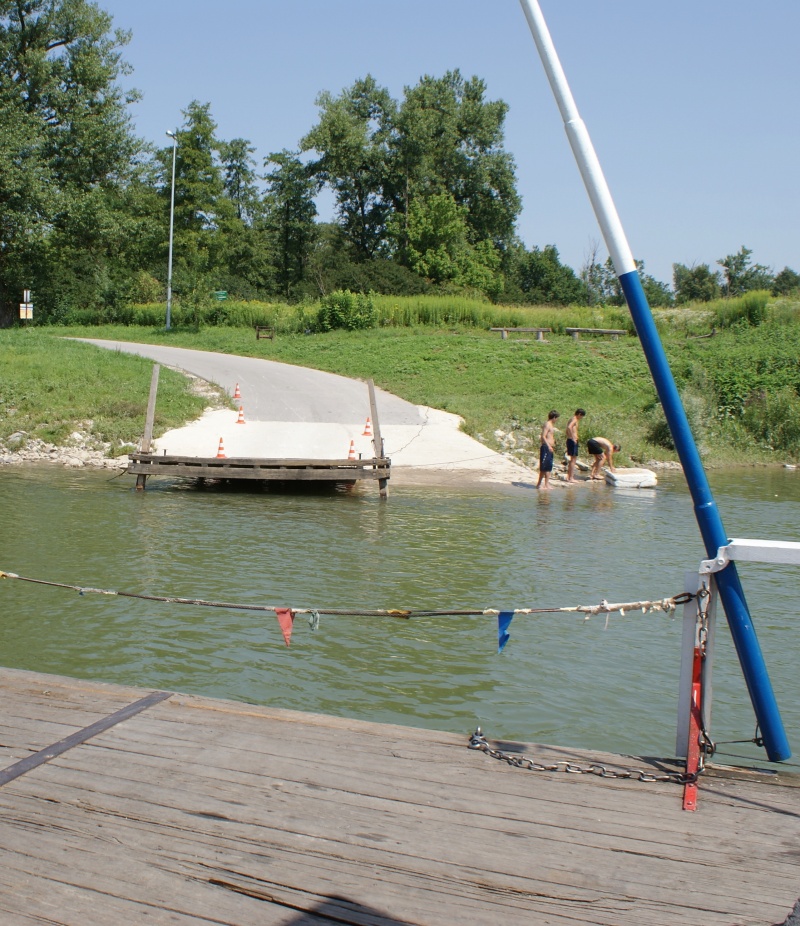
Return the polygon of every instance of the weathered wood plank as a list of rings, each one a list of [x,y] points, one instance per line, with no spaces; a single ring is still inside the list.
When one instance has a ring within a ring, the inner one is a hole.
[[[593,776],[526,772],[467,749],[465,736],[176,695],[108,730],[0,789],[0,921],[71,923],[137,922],[292,923],[336,922],[394,924],[521,922],[629,926],[761,924],[783,920],[798,894],[796,875],[800,789],[779,783],[725,778],[703,779],[699,813],[682,813],[679,786],[604,780]],[[23,673],[1,673],[11,709],[4,703],[4,729],[12,744],[42,737],[29,731],[41,706],[48,730],[64,727],[56,719],[84,720],[131,696],[111,697],[117,688]],[[624,758],[525,744],[525,754],[578,762],[626,763]]]

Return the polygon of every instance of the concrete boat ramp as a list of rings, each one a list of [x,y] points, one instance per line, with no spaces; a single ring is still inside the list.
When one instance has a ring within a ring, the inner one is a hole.
[[[800,893],[800,786],[795,776],[713,772],[702,777],[698,812],[682,811],[680,785],[521,769],[466,747],[469,737],[317,715],[4,669],[0,761],[0,923],[13,924],[230,924],[236,926],[275,924],[561,924],[736,926],[784,923]],[[535,745],[502,744],[506,752],[520,750],[544,765],[562,759],[579,766],[592,762],[664,772],[665,764]]]

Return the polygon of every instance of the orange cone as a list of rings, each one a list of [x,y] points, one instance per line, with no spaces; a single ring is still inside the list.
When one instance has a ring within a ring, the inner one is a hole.
[[[216,453],[216,458],[226,458],[226,455],[224,451],[223,438],[222,440],[222,436],[219,441],[219,445],[217,455]]]
[[[237,382],[235,386],[234,394],[233,395],[233,399],[240,399],[241,397],[240,388],[238,382]]]
[[[351,439],[350,446],[348,455],[348,459],[352,460],[356,460],[356,454],[355,450],[354,441]]]
[[[369,437],[373,437],[371,426],[371,421],[370,417],[367,417],[364,431],[362,436]]]
[[[244,424],[246,423],[244,417],[243,406],[239,406],[239,413],[238,418],[236,423],[239,424]]]

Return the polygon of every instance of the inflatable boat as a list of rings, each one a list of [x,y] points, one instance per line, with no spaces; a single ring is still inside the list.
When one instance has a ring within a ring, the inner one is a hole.
[[[657,486],[657,480],[656,475],[653,471],[643,468],[619,468],[613,472],[607,469],[604,472],[605,480],[607,484],[613,487],[626,488],[651,488]]]

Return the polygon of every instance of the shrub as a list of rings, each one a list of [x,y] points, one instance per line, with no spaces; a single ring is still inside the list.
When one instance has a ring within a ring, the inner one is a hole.
[[[346,290],[332,293],[322,299],[320,308],[317,314],[315,327],[320,331],[329,331],[338,329],[351,330],[365,329],[375,327],[377,322],[377,314],[371,295],[355,294]]]
[[[750,292],[738,297],[720,300],[713,304],[715,326],[722,327],[729,327],[740,321],[752,327],[757,327],[767,320],[767,305],[769,298],[769,292],[760,290]]]
[[[774,394],[764,390],[754,393],[746,402],[742,419],[743,423],[749,432],[767,449],[782,451],[793,456],[800,454],[800,399],[793,388],[785,387]]]

